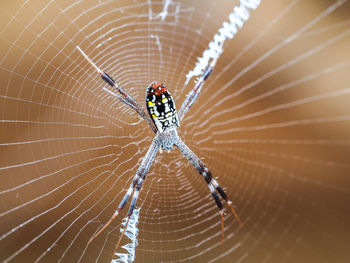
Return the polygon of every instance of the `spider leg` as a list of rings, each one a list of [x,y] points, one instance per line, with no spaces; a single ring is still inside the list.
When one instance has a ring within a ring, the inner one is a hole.
[[[123,233],[118,242],[116,250],[125,232],[126,227],[136,205],[137,197],[138,197],[138,193],[146,176],[153,161],[159,148],[159,144],[156,137],[152,142],[134,177],[133,181],[130,186],[127,192],[124,196],[117,209],[107,223],[88,241],[88,245],[100,234],[104,231],[119,214],[124,207],[128,201],[134,189],[133,196],[129,210],[128,215],[128,220]]]
[[[190,91],[185,100],[181,106],[179,111],[178,112],[178,116],[180,123],[183,118],[184,118],[185,114],[189,111],[192,106],[197,99],[204,83],[209,77],[213,71],[217,62],[219,56],[220,56],[221,52],[220,51],[217,55],[211,62],[204,71],[202,75],[200,76],[192,90]],[[222,46],[223,42],[221,45],[221,49],[223,47]]]
[[[130,218],[133,213],[134,209],[135,209],[139,194],[139,192],[141,189],[143,183],[146,178],[146,176],[153,161],[159,148],[159,145],[157,139],[155,138],[144,159],[142,162],[140,167],[138,171],[139,171],[139,176],[136,184],[135,187],[132,199],[130,205],[128,213],[128,218],[123,231],[114,250],[114,254],[115,254],[118,248],[126,230]]]
[[[96,70],[100,75],[103,80],[112,87],[116,88],[117,90],[122,96],[120,96],[106,89],[103,89],[119,97],[120,100],[124,103],[129,106],[137,112],[142,119],[144,119],[151,128],[155,134],[157,130],[154,124],[150,118],[144,111],[141,107],[135,100],[135,99],[119,86],[109,75],[98,68],[84,52],[79,46],[76,46],[77,48],[84,57]]]
[[[125,233],[126,230],[129,222],[129,220],[136,206],[136,203],[138,198],[139,192],[142,186],[142,184],[145,178],[147,173],[143,173],[145,174],[141,177],[139,179],[134,191],[133,195],[129,209],[127,217],[127,220],[121,236],[120,237],[114,250],[114,254],[115,254]]]
[[[222,234],[222,241],[224,237],[224,232],[223,211],[223,207],[219,197],[219,195],[224,199],[235,217],[242,227],[242,222],[233,208],[232,203],[229,199],[227,195],[217,181],[213,178],[211,173],[209,169],[205,165],[193,152],[182,140],[178,137],[175,144],[183,154],[192,164],[196,169],[204,178],[207,183],[213,197],[220,211],[221,222]]]
[[[124,196],[117,209],[114,213],[113,215],[103,227],[88,241],[88,245],[89,244],[106,229],[119,214],[124,207],[128,200],[135,186],[137,180],[139,176],[136,174],[127,192]]]

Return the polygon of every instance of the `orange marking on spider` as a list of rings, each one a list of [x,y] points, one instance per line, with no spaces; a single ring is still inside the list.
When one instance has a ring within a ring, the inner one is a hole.
[[[232,206],[232,202],[230,200],[226,200],[228,205],[231,209],[231,211],[234,216],[240,224],[241,228],[243,225],[243,224],[241,220],[236,212]]]
[[[224,241],[224,222],[223,215],[223,211],[220,211],[221,221],[221,226],[222,233],[221,236],[222,234],[221,243],[222,245]]]
[[[116,246],[114,250],[114,254],[115,254],[117,250],[124,235],[128,225],[131,215],[129,215],[125,226],[121,236],[120,237]]]

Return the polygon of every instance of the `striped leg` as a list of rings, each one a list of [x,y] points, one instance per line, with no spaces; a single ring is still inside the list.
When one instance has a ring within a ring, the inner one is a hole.
[[[183,154],[192,164],[196,169],[204,178],[207,183],[213,197],[220,211],[221,220],[222,234],[222,241],[224,237],[224,232],[223,211],[223,207],[218,194],[218,192],[225,201],[230,208],[237,221],[242,225],[242,223],[240,219],[235,211],[232,206],[232,203],[224,191],[218,183],[212,176],[211,172],[209,170],[204,164],[192,151],[180,138],[178,138],[176,144],[175,144]]]
[[[145,178],[154,159],[159,148],[159,143],[155,140],[153,140],[151,145],[146,154],[140,166],[137,171],[132,183],[131,183],[129,188],[127,192],[124,196],[117,209],[107,223],[88,241],[89,245],[99,234],[103,232],[118,215],[124,207],[128,201],[131,195],[133,190],[134,190],[133,196],[129,210],[127,223],[128,223],[130,217],[136,205],[136,202],[140,188],[141,188],[142,182]],[[118,242],[117,248],[124,234],[125,230],[127,226],[126,224],[124,231]]]
[[[79,46],[76,46],[76,47],[84,57],[96,70],[100,75],[103,80],[112,87],[113,87],[118,91],[121,96],[118,95],[104,88],[106,91],[118,97],[124,103],[129,106],[137,112],[142,119],[144,119],[153,131],[155,133],[157,133],[157,129],[156,127],[150,118],[143,110],[139,104],[135,101],[135,99],[119,86],[108,74],[104,72],[95,65],[92,61],[84,52]]]
[[[135,188],[127,216],[127,220],[123,231],[114,250],[114,254],[115,254],[125,233],[126,230],[131,216],[136,206],[137,201],[139,194],[139,192],[142,186],[142,184],[145,178],[147,173],[144,173],[144,175],[139,177],[137,184]]]
[[[127,202],[132,192],[139,177],[138,173],[137,172],[127,192],[124,196],[117,209],[113,215],[105,225],[89,240],[88,243],[89,244],[100,234],[105,230],[118,215],[121,211]]]
[[[201,91],[202,87],[204,83],[209,77],[212,73],[215,67],[217,61],[221,52],[217,54],[217,58],[216,56],[207,67],[199,78],[192,90],[190,91],[185,100],[181,106],[179,111],[178,113],[178,117],[180,121],[184,118],[185,114],[189,111],[192,106],[197,99]],[[220,47],[221,49],[223,43],[222,43]]]

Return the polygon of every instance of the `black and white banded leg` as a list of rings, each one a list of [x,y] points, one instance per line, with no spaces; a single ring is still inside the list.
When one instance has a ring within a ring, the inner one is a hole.
[[[198,79],[195,85],[191,91],[190,91],[185,100],[182,104],[179,110],[178,115],[180,122],[181,122],[187,112],[188,112],[199,96],[200,93],[203,85],[208,78],[209,78],[213,71],[217,62],[218,58],[221,53],[222,52],[218,53],[216,58],[214,58],[204,71],[203,73]]]
[[[132,193],[133,193],[131,202],[128,213],[128,218],[123,232],[116,246],[115,251],[116,251],[118,247],[128,225],[129,220],[134,211],[140,190],[152,163],[160,146],[158,140],[154,139],[135,175],[133,181],[113,215],[105,225],[88,241],[88,245],[101,233],[110,225],[113,220],[115,220],[128,201]]]
[[[219,195],[225,200],[227,204],[231,209],[232,213],[240,224],[242,227],[242,223],[236,212],[232,206],[232,202],[229,199],[227,195],[216,180],[212,176],[210,171],[204,164],[182,140],[178,137],[177,141],[175,144],[183,154],[192,164],[198,172],[200,174],[201,174],[207,183],[215,202],[218,207],[220,211],[221,220],[222,234],[222,241],[224,238],[224,231],[223,210],[223,206],[220,200]]]
[[[140,117],[146,121],[146,122],[150,127],[154,133],[157,133],[157,130],[154,124],[150,118],[144,111],[131,95],[130,95],[115,82],[114,79],[97,67],[97,65],[92,62],[92,61],[79,46],[75,46],[85,58],[96,70],[100,75],[103,80],[112,87],[116,89],[122,97],[118,95],[105,88],[102,88],[105,90],[110,93],[117,96],[121,101],[130,107],[138,113]]]

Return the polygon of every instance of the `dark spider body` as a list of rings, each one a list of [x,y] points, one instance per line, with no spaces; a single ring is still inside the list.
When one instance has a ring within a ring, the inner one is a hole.
[[[149,114],[158,131],[161,133],[173,128],[179,127],[179,121],[175,103],[173,97],[167,89],[164,84],[157,82],[152,82],[148,87],[146,91],[146,106]]]
[[[232,203],[222,188],[206,166],[195,154],[181,139],[178,135],[177,130],[183,117],[189,110],[198,97],[204,82],[211,74],[216,63],[216,59],[214,59],[204,72],[188,95],[180,108],[179,112],[177,112],[174,100],[167,88],[162,84],[158,82],[153,82],[146,88],[146,105],[149,116],[143,111],[140,105],[107,74],[98,68],[79,47],[77,47],[83,55],[95,68],[103,80],[116,89],[121,96],[117,95],[122,102],[129,106],[138,113],[141,118],[145,120],[155,134],[155,136],[134,177],[128,189],[110,220],[96,233],[92,236],[88,243],[89,243],[103,232],[118,215],[124,207],[132,194],[131,204],[129,208],[127,221],[125,225],[124,230],[116,246],[115,251],[118,247],[127,227],[130,218],[133,213],[143,183],[154,159],[155,159],[158,150],[171,150],[175,145],[205,180],[214,199],[214,200],[220,211],[221,220],[222,240],[224,236],[223,206],[221,202],[220,197],[224,200],[231,209],[233,214],[241,224],[240,220],[232,206]]]

